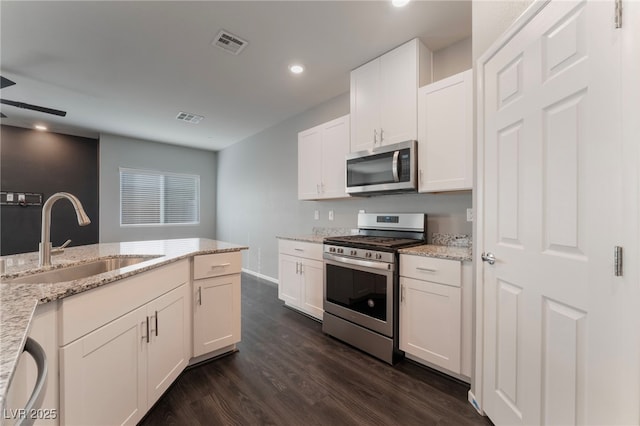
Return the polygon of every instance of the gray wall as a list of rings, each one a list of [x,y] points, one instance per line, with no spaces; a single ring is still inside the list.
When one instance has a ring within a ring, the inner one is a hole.
[[[472,38],[469,37],[433,53],[433,81],[437,81],[447,77],[467,70],[472,68]]]
[[[216,162],[217,156],[216,152],[176,146],[103,133],[100,138],[99,153],[100,176],[99,181],[100,242],[109,242],[193,237],[215,238],[216,206]],[[119,184],[119,167],[126,167],[168,172],[195,174],[200,176],[200,225],[186,225],[130,227],[121,228],[119,222],[120,207]]]
[[[349,94],[345,93],[327,102],[295,116],[219,152],[218,157],[217,223],[216,234],[218,239],[248,245],[251,249],[243,253],[243,267],[251,271],[277,279],[278,275],[277,235],[311,234],[313,227],[356,227],[357,212],[361,209],[371,212],[426,212],[429,216],[428,231],[471,233],[471,224],[466,221],[466,208],[471,207],[471,192],[443,194],[382,196],[378,197],[323,201],[298,201],[297,196],[297,136],[298,132],[349,113]],[[334,210],[336,220],[328,221],[328,210]],[[320,210],[320,220],[314,220],[314,210]]]

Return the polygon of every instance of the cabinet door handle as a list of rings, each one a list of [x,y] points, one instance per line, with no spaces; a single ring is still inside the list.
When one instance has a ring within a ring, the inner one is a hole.
[[[202,304],[202,294],[201,287],[202,286],[198,287],[198,300],[200,307]]]
[[[403,285],[401,285],[401,302],[403,302],[405,298],[405,286]]]
[[[299,274],[299,262],[296,262],[296,274]]]
[[[304,249],[298,248],[294,248],[294,250],[300,252],[304,252]]]
[[[380,144],[384,143],[383,142],[383,130],[381,127],[380,132]]]
[[[158,334],[158,311],[155,311],[155,335],[157,338]]]
[[[373,145],[375,146],[377,142],[377,129],[374,129],[373,141]]]
[[[437,269],[428,268],[422,267],[416,267],[416,271],[417,270],[425,272],[437,272]]]
[[[300,263],[300,273],[302,276],[303,272],[303,263]]]
[[[421,168],[419,172],[420,176],[420,183],[423,184],[424,182],[423,174],[423,170]]]
[[[146,320],[146,340],[148,344],[150,341],[150,327],[149,318],[147,315]]]
[[[316,184],[316,189],[318,195],[320,192],[320,185],[318,184]]]
[[[211,265],[211,269],[226,267],[230,266],[232,264],[230,263],[224,263],[220,264],[217,264]]]

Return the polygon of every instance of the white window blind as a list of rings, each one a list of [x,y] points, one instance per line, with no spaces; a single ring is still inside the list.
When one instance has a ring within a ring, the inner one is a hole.
[[[120,221],[121,225],[154,225],[177,224],[199,224],[199,176],[195,175],[174,174],[132,169],[120,168],[120,198],[121,210]]]

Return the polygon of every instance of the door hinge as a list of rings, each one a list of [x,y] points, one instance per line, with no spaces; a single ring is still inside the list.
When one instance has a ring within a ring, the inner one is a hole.
[[[619,246],[615,246],[614,249],[614,275],[617,276],[623,276],[623,247]]]
[[[623,10],[622,4],[622,0],[616,0],[615,3],[615,18],[614,20],[615,24],[615,28],[617,29],[622,27],[622,8]]]

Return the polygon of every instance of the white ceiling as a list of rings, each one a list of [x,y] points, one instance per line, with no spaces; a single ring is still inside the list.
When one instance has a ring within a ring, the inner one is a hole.
[[[218,150],[252,135],[281,121],[347,91],[349,87],[349,71],[412,38],[418,37],[434,51],[469,36],[471,32],[471,1],[414,1],[404,8],[393,8],[389,1],[111,1],[104,2],[4,1],[0,1],[0,74],[18,83],[1,91],[2,98],[64,110],[69,113],[63,118],[2,105],[2,111],[9,117],[1,123],[29,128],[36,122],[46,123],[52,131],[87,136],[110,133],[175,144]],[[250,42],[240,56],[234,56],[210,44],[223,27]],[[181,110],[206,117],[198,126],[178,121],[174,118]],[[287,68],[292,61],[306,65],[306,73],[297,76],[290,74]]]

